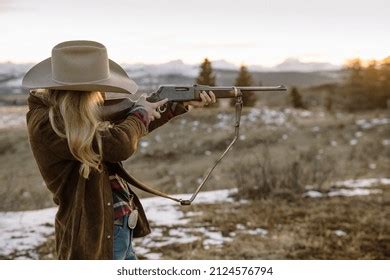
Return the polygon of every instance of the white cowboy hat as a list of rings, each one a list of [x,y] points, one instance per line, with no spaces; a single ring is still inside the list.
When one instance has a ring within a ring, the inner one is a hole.
[[[134,80],[130,79],[124,69],[115,62],[108,58],[106,47],[100,43],[94,41],[80,40],[67,41],[57,44],[52,50],[52,56],[33,66],[24,76],[22,82],[23,87],[31,89],[53,89],[83,91],[103,91],[133,94],[137,91],[138,87]]]

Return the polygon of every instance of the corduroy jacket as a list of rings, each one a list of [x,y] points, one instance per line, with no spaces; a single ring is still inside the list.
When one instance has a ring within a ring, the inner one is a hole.
[[[30,93],[28,100],[29,111],[26,116],[29,143],[40,172],[47,187],[53,195],[53,201],[59,207],[55,217],[55,231],[56,251],[58,259],[113,259],[113,233],[114,221],[112,192],[108,176],[108,170],[113,169],[120,177],[125,171],[121,162],[129,158],[136,150],[139,139],[152,130],[167,122],[170,118],[187,112],[186,108],[180,103],[176,103],[173,110],[168,110],[162,114],[161,118],[151,122],[148,130],[140,119],[130,115],[123,121],[106,130],[102,136],[103,160],[103,173],[92,169],[87,180],[79,174],[80,162],[74,158],[69,149],[66,139],[59,137],[52,128],[48,116],[48,105],[45,100]],[[152,232],[142,206],[137,196],[133,193],[135,203],[139,210],[139,219],[134,231],[134,238],[142,237]]]

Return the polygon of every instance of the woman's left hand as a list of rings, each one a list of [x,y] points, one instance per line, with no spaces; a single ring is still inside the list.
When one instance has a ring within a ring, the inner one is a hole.
[[[201,101],[193,101],[183,102],[184,106],[190,105],[191,106],[196,108],[200,108],[216,102],[216,98],[214,93],[211,90],[207,95],[206,91],[202,91],[200,94]]]

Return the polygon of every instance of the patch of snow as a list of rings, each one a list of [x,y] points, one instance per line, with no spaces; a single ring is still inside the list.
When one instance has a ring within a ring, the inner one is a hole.
[[[390,145],[390,139],[383,139],[382,141],[382,145],[386,146],[389,145]]]
[[[312,132],[319,132],[320,130],[321,129],[317,126],[316,126],[312,128]]]
[[[374,163],[370,163],[369,166],[369,168],[373,170],[374,169],[376,169],[377,165]]]
[[[357,144],[358,143],[357,139],[351,139],[350,141],[350,145],[353,146]]]
[[[54,219],[57,208],[48,208],[44,209],[31,211],[5,212],[0,212],[0,255],[8,255],[15,251],[21,252],[30,250],[40,245],[46,241],[47,237],[54,233]]]
[[[374,118],[369,120],[363,119],[357,120],[355,123],[362,129],[367,129],[372,128],[376,126],[390,124],[390,118],[384,118],[380,119],[378,118]]]
[[[302,110],[301,112],[300,110],[299,116],[303,118],[311,117],[313,114],[313,113],[307,110]]]
[[[336,230],[335,229],[334,234],[340,237],[347,235],[347,233],[345,231],[341,230]]]
[[[264,229],[260,228],[256,228],[256,229],[246,231],[246,233],[250,234],[251,235],[258,235],[263,236],[267,235],[268,231]]]
[[[152,260],[156,260],[161,259],[162,254],[160,253],[147,253],[142,255],[147,259]]]
[[[365,188],[375,186],[386,185],[390,185],[390,178],[365,178],[367,179],[362,179],[339,181],[334,184],[334,185],[339,187],[358,188]]]
[[[237,230],[244,230],[247,228],[242,224],[237,224],[236,227]]]
[[[285,113],[281,111],[273,110],[265,107],[260,109],[258,108],[252,108],[248,114],[242,116],[242,121],[245,122],[245,121],[256,122],[260,120],[265,124],[268,125],[272,125],[281,126],[285,124],[287,120],[287,117]]]
[[[361,179],[340,181],[333,183],[331,186],[339,189],[332,190],[327,193],[322,193],[314,190],[316,186],[308,185],[304,188],[309,190],[302,195],[305,197],[318,198],[328,196],[328,197],[343,196],[348,196],[346,197],[355,196],[361,196],[373,194],[378,194],[383,192],[379,189],[368,189],[366,188],[388,185],[390,185],[390,178],[367,178],[365,179]]]
[[[356,138],[360,138],[363,134],[361,131],[357,131],[356,133],[355,131],[355,136]]]
[[[144,141],[144,140],[140,142],[140,146],[143,148],[145,148],[149,146],[149,142],[148,141]]]
[[[224,237],[221,232],[206,231],[205,234],[206,237],[205,238],[203,241],[203,246],[209,246],[211,245],[216,246],[220,246],[224,244],[226,242],[230,242],[234,239],[230,237]]]
[[[320,192],[312,190],[306,192],[302,195],[305,197],[316,198],[325,196],[324,195],[324,194]]]
[[[382,190],[370,189],[363,189],[356,188],[352,189],[341,189],[333,191],[330,191],[328,194],[329,197],[340,196],[345,196],[349,197],[354,196],[363,196],[373,194],[382,193]]]
[[[202,215],[202,212],[198,212],[191,211],[187,212],[185,214],[186,217],[193,217]]]

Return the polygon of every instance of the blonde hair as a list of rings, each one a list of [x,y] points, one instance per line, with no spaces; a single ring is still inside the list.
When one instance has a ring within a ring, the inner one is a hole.
[[[45,92],[40,91],[36,91],[40,97],[45,97],[49,107],[49,120],[52,127],[55,132],[59,137],[66,138],[71,153],[81,164],[79,172],[84,178],[88,178],[92,168],[97,170],[100,174],[102,171],[102,144],[101,137],[99,132],[113,126],[109,122],[100,120],[100,112],[104,99],[101,92],[97,91],[86,91],[54,90],[50,89]],[[92,144],[95,137],[98,145],[98,154],[93,149]]]

